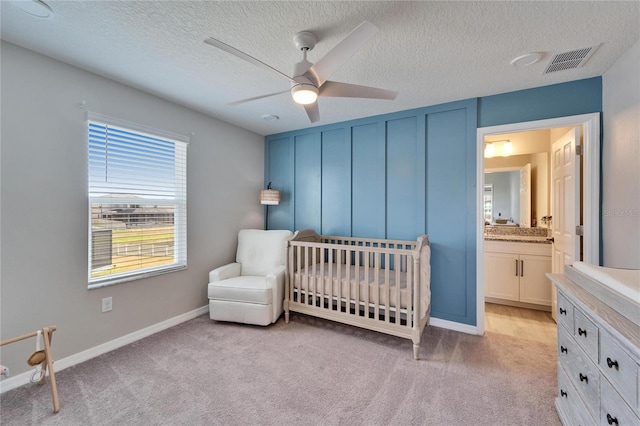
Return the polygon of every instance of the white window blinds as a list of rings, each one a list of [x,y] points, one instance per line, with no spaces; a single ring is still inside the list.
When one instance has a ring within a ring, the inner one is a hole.
[[[114,120],[94,119],[90,115],[88,125],[89,223],[89,288],[97,287],[186,268],[187,262],[186,223],[186,141],[165,137],[159,132],[139,131],[134,125],[126,126],[113,124]]]

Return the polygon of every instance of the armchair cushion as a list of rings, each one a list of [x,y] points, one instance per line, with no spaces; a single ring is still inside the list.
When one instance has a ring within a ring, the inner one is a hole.
[[[287,244],[292,235],[291,231],[285,230],[274,230],[268,231],[248,229],[239,231],[238,238],[238,247],[236,255],[236,262],[242,264],[241,275],[260,276],[265,276],[271,272],[277,267],[285,264],[286,250]]]
[[[241,276],[223,280],[215,283],[215,285],[210,284],[208,287],[208,298],[213,299],[231,301],[237,302],[254,303],[266,305],[272,303],[272,289],[266,277],[256,276]]]

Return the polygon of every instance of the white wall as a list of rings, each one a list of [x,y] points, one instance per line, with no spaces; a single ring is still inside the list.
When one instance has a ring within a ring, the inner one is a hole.
[[[640,39],[626,52],[615,63],[603,76],[603,139],[602,162],[602,220],[603,242],[603,266],[640,269]]]
[[[206,305],[207,271],[234,259],[237,230],[244,227],[262,228],[263,211],[257,200],[257,191],[263,187],[264,152],[263,137],[129,87],[4,42],[1,46],[1,306],[1,340],[51,325],[58,326],[53,343],[54,358],[60,359]],[[86,110],[184,135],[194,134],[188,149],[188,270],[93,290],[87,290],[87,236],[88,232]],[[35,347],[32,341],[2,347],[2,364],[11,367],[12,375],[27,370],[26,359]],[[101,314],[101,298],[113,296],[113,311]],[[80,101],[87,101],[85,110],[78,107]]]

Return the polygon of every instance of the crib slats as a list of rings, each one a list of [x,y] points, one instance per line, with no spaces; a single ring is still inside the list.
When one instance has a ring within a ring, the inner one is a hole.
[[[413,285],[413,256],[407,256],[407,292],[406,323],[406,327],[410,329],[411,327],[411,320],[414,314],[411,304],[412,299]]]
[[[320,299],[321,307],[323,309],[326,295],[325,278],[325,249],[321,249],[319,266],[320,270],[320,284],[321,288],[320,293]]]
[[[355,308],[355,315],[360,317],[360,285],[361,281],[360,280],[361,258],[361,253],[359,249],[356,249],[354,258],[355,268],[355,286],[356,284],[355,293],[355,302],[354,300]]]
[[[299,285],[298,290],[298,298],[297,302],[299,303],[303,303],[302,296],[303,298],[302,292],[304,279],[302,270],[301,266],[302,260],[302,246],[298,246],[297,249],[297,271],[300,277]]]
[[[390,322],[390,280],[389,282],[390,274],[389,270],[390,266],[390,257],[388,252],[384,254],[385,265],[384,274],[385,272],[384,285],[384,290],[383,288],[385,299],[385,322],[388,323]]]
[[[370,304],[370,284],[369,280],[370,262],[370,253],[370,251],[363,252],[363,257],[367,258],[363,259],[365,267],[365,279],[364,277],[365,285],[365,310],[364,308],[366,318],[369,318]]]
[[[333,310],[333,276],[334,254],[334,248],[329,248],[329,257],[328,261],[329,267],[328,273],[329,279],[329,310]]]
[[[316,301],[317,280],[318,278],[316,273],[317,257],[317,249],[313,248],[312,255],[312,274],[313,280],[312,301],[312,302],[315,307]]]
[[[375,299],[375,310],[374,308],[375,319],[377,320],[379,319],[380,297],[379,290],[380,292],[380,253],[376,252],[374,256],[375,257],[374,266],[374,277]]]
[[[401,278],[402,260],[405,256],[397,254],[394,254],[395,268],[395,288],[396,292],[395,313],[396,317],[395,324],[400,324],[401,314],[401,291],[400,293],[401,285]]]

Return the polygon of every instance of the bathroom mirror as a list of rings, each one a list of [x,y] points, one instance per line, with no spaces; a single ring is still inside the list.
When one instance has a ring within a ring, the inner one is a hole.
[[[509,162],[503,160],[497,165],[505,167],[485,167],[485,192],[488,184],[492,188],[490,205],[485,201],[485,225],[530,227],[543,226],[540,222],[540,218],[548,215],[549,203],[548,172],[547,157],[546,153],[529,155],[517,155],[508,157]],[[540,158],[533,157],[541,154]]]
[[[485,172],[485,225],[487,222],[491,225],[516,226],[521,224],[520,215],[520,173],[517,169],[512,171]],[[491,188],[491,197],[488,196],[488,188]]]

